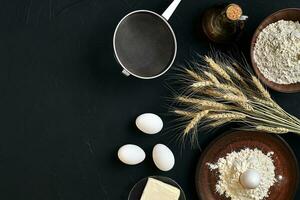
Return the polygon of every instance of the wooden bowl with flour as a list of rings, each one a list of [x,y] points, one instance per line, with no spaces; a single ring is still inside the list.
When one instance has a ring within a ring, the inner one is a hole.
[[[230,200],[223,195],[220,195],[216,190],[216,185],[219,180],[219,171],[210,169],[208,163],[216,163],[218,159],[224,157],[234,151],[239,151],[246,148],[253,149],[260,149],[265,155],[269,152],[273,152],[272,158],[275,168],[275,174],[277,181],[268,189],[269,196],[263,199],[266,200],[291,200],[295,199],[295,195],[298,187],[299,177],[299,169],[297,160],[293,151],[287,143],[278,135],[263,132],[249,131],[237,131],[233,132],[228,132],[221,135],[212,141],[205,149],[202,153],[198,162],[195,179],[196,185],[196,190],[200,200]]]
[[[257,38],[263,29],[269,25],[270,24],[276,22],[280,20],[295,21],[300,21],[300,8],[286,8],[288,9],[283,9],[276,12],[272,14],[263,20],[256,30],[252,38],[250,52],[252,65],[256,74],[261,81],[267,86],[272,89],[276,91],[287,93],[291,93],[298,92],[300,91],[300,82],[289,84],[279,84],[269,80],[265,77],[259,69],[256,62],[255,63],[254,54],[254,49],[256,42]]]

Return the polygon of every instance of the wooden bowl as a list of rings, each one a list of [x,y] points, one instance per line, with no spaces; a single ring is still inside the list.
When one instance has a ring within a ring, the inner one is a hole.
[[[197,166],[195,179],[196,183],[196,189],[200,200],[229,200],[223,195],[219,195],[216,191],[215,187],[218,180],[218,174],[216,170],[211,171],[206,163],[216,163],[219,158],[224,157],[229,153],[246,148],[254,149],[255,148],[259,149],[266,154],[269,152],[275,152],[272,156],[275,168],[275,174],[278,179],[279,174],[283,178],[279,180],[269,189],[269,197],[263,200],[293,200],[298,186],[299,172],[297,160],[292,150],[289,146],[280,136],[273,134],[261,132],[239,131],[226,133],[217,138],[212,142],[208,146],[202,153]]]
[[[254,48],[257,38],[259,34],[262,30],[263,29],[270,24],[280,20],[300,21],[300,8],[286,8],[288,9],[283,9],[276,12],[272,14],[263,20],[256,30],[252,38],[250,52],[252,65],[256,74],[261,81],[266,85],[272,89],[276,91],[287,93],[299,92],[300,90],[300,83],[288,84],[279,84],[271,81],[264,77],[262,73],[260,72],[254,59]]]

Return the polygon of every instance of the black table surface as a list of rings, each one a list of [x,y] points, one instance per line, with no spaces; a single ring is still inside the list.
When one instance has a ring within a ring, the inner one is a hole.
[[[172,72],[154,80],[142,80],[121,75],[121,67],[116,63],[113,55],[112,38],[114,29],[118,22],[126,13],[138,9],[150,9],[161,14],[172,0],[18,0],[2,0],[0,8],[0,22],[2,27],[0,33],[0,178],[0,200],[117,200],[126,199],[131,188],[141,178],[152,175],[161,175],[171,177],[182,186],[188,199],[197,199],[194,182],[195,167],[202,150],[198,149],[191,149],[188,145],[183,149],[176,140],[176,136],[169,125],[168,109],[170,93],[168,79]],[[199,15],[210,6],[224,1],[200,0],[183,0],[170,20],[178,41],[178,54],[175,64],[180,64],[189,59],[197,52],[203,54],[209,52],[210,44],[206,41],[198,38],[195,30],[199,21]],[[245,14],[249,15],[244,34],[239,45],[248,59],[251,36],[262,19],[273,12],[286,7],[300,7],[300,0],[251,0],[234,2],[242,5]],[[152,112],[160,115],[166,123],[162,133],[152,136],[142,134],[135,128],[134,119],[143,112]],[[158,143],[167,144],[175,154],[176,162],[175,168],[168,172],[161,172],[154,165],[151,158],[152,147]],[[147,156],[145,162],[136,166],[126,166],[117,159],[117,151],[120,146],[127,143],[134,143],[145,149]],[[271,91],[272,96],[282,107],[295,116],[300,117],[300,94],[285,94]],[[283,136],[293,149],[298,159],[300,155],[300,137],[290,133]],[[200,132],[199,141],[202,149],[224,129],[211,134]],[[300,189],[295,197],[300,200]]]

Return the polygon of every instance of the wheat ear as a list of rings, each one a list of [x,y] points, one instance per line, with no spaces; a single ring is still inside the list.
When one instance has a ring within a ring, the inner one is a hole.
[[[239,95],[244,96],[244,93],[243,95],[242,91],[235,87],[228,84],[215,84],[216,87],[220,89],[227,90],[234,93]]]
[[[186,70],[187,74],[188,74],[193,78],[198,81],[203,81],[204,79],[195,72],[191,70],[187,69]]]
[[[222,119],[230,120],[228,119],[232,120],[245,119],[246,117],[246,115],[242,113],[221,113],[219,114],[212,114],[208,115],[208,117],[207,118],[215,120],[219,120],[221,119],[224,120]]]
[[[221,119],[223,120],[219,120],[209,124],[210,127],[217,127],[222,125],[233,120],[234,119]]]
[[[222,77],[227,80],[231,81],[231,80],[230,76],[226,73],[226,71],[219,66],[212,58],[205,56],[205,60],[214,71],[216,72]]]
[[[205,90],[199,90],[200,93],[205,94],[212,97],[221,97],[225,94],[224,93],[211,89],[207,89]]]
[[[204,73],[213,83],[218,84],[220,83],[216,77],[211,73],[207,71],[204,72]]]
[[[199,112],[188,124],[185,129],[184,132],[185,135],[189,133],[190,131],[191,130],[195,128],[202,118],[206,116],[209,112],[208,110],[204,110],[204,111]]]
[[[230,72],[233,76],[234,77],[238,80],[242,82],[244,84],[246,84],[242,77],[241,78],[240,74],[238,74],[236,70],[233,68],[228,66],[226,69]]]
[[[260,131],[265,131],[267,132],[280,134],[284,133],[288,133],[290,131],[286,128],[280,127],[272,127],[260,125],[255,128]]]
[[[197,88],[201,88],[209,86],[212,86],[214,84],[210,81],[200,81],[202,82],[197,82],[192,84],[192,87]]]
[[[238,96],[233,94],[225,94],[224,96],[223,94],[223,99],[228,100],[226,101],[230,101],[236,103],[246,103],[248,101],[246,97],[242,96]]]
[[[193,118],[197,113],[185,111],[179,110],[174,110],[174,114],[175,113],[179,115],[191,118]]]
[[[254,84],[258,89],[261,93],[263,97],[268,98],[266,99],[271,99],[271,97],[269,93],[264,87],[258,79],[253,75],[252,76],[252,80]]]
[[[230,109],[230,106],[214,101],[210,100],[203,100],[194,98],[182,97],[178,97],[178,101],[185,103],[197,104],[198,105],[202,107],[214,109],[221,110],[225,110]]]
[[[275,103],[269,100],[264,100],[260,98],[254,96],[253,99],[258,102],[265,105],[276,108],[277,106],[274,104]]]

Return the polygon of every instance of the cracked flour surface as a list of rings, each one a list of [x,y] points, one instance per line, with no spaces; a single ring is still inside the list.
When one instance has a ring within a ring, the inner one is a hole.
[[[265,27],[258,36],[254,48],[254,59],[260,72],[264,75],[264,77],[273,82],[281,84],[288,84],[300,82],[300,24],[299,22],[280,20]]]
[[[211,171],[217,170],[218,180],[216,187],[216,192],[220,194],[220,195],[224,195],[232,200],[261,200],[268,197],[268,192],[270,187],[276,182],[275,173],[275,167],[272,158],[273,152],[269,152],[268,154],[264,154],[261,150],[257,149],[251,149],[247,148],[238,152],[234,151],[228,154],[224,157],[218,159],[217,163],[207,163],[207,164]],[[248,169],[252,169],[256,170],[260,173],[261,177],[260,183],[258,187],[254,189],[245,189],[240,183],[239,179],[241,174]]]

